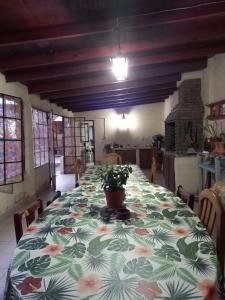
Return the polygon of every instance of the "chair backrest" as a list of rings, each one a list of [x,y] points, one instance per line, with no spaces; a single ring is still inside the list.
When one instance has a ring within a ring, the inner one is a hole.
[[[192,194],[191,194],[184,190],[185,189],[181,186],[183,185],[179,185],[177,189],[177,193],[176,193],[178,197],[182,199],[182,201],[184,201],[193,211],[194,205],[194,200],[195,196]]]
[[[29,226],[35,219],[35,212],[37,212],[38,216],[42,213],[43,209],[43,204],[41,199],[37,199],[34,204],[23,212],[18,212],[14,214],[14,222],[16,238],[17,244],[23,234],[23,226],[22,221],[23,217],[25,217],[27,226]]]
[[[155,183],[156,181],[157,165],[155,156],[153,156],[152,159],[152,163],[150,171],[149,180],[150,183]]]
[[[76,159],[74,164],[74,168],[75,176],[76,184],[77,184],[81,176],[81,166],[82,168],[81,163],[81,159]]]
[[[122,158],[119,154],[115,153],[110,153],[106,155],[105,156],[102,161],[102,164],[107,165],[116,164],[121,165],[122,163]]]
[[[220,198],[213,190],[209,189],[204,189],[200,194],[200,198],[199,217],[202,223],[206,228],[209,234],[213,239],[215,241],[216,245],[217,252],[220,264],[220,269],[223,279],[224,277],[224,268],[225,246],[225,240],[223,237],[223,233],[225,226],[225,213],[223,205]]]

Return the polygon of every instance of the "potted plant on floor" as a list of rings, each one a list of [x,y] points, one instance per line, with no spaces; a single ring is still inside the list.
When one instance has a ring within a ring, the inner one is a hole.
[[[107,207],[109,208],[118,209],[123,207],[123,203],[125,196],[125,190],[124,185],[126,185],[130,173],[132,173],[132,169],[130,166],[126,165],[110,165],[108,166],[102,167],[100,170],[100,174],[99,174],[102,182],[102,186],[104,190],[106,197]]]

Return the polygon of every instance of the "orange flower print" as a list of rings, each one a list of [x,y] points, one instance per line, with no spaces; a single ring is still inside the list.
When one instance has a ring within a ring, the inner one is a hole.
[[[146,218],[146,214],[141,212],[139,213],[137,213],[135,214],[136,218],[141,219],[142,219]]]
[[[219,298],[215,284],[211,281],[209,280],[205,280],[199,283],[198,283],[197,287],[202,291],[204,298],[204,300],[219,300]]]
[[[97,233],[103,234],[108,233],[112,231],[112,228],[108,226],[104,225],[105,226],[97,227],[96,229]]]
[[[143,204],[141,203],[133,203],[132,206],[135,207],[139,208],[143,207]]]
[[[84,207],[88,206],[87,205],[86,203],[79,203],[77,206],[81,208]]]
[[[161,294],[161,290],[158,285],[157,282],[149,282],[144,280],[140,280],[138,284],[137,291],[138,292],[142,295],[144,295],[146,299],[151,300],[153,300]]]
[[[22,295],[26,295],[30,293],[34,292],[41,288],[41,284],[42,278],[35,278],[31,276],[26,278],[22,281],[22,282],[16,285],[16,288],[20,291]]]
[[[170,203],[166,202],[160,205],[162,206],[160,207],[165,208],[171,208],[174,206]]]
[[[174,231],[175,235],[180,236],[186,236],[190,233],[189,232],[186,228],[178,227],[174,229]]]
[[[79,284],[78,291],[81,293],[86,293],[93,294],[97,293],[100,288],[101,288],[103,284],[101,280],[95,275],[91,275],[93,274],[83,277],[79,280]]]
[[[61,253],[64,249],[64,245],[60,244],[51,244],[49,245],[45,248],[44,248],[43,252],[49,255],[54,256],[55,256]]]
[[[149,233],[149,231],[147,229],[143,228],[135,228],[134,232],[139,235],[142,236],[148,235]]]
[[[29,226],[26,230],[26,233],[33,234],[31,233],[36,233],[38,231],[38,227],[34,225]]]
[[[155,251],[153,251],[155,250],[151,248],[146,246],[136,246],[135,249],[135,254],[139,256],[141,256],[148,257],[153,255]]]
[[[72,212],[71,212],[70,216],[73,217],[77,218],[81,217],[81,213],[76,211]]]

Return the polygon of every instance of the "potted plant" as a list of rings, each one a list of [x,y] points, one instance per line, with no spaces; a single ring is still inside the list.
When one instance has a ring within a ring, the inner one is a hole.
[[[206,138],[209,140],[211,147],[212,152],[216,154],[223,155],[225,154],[225,133],[223,132],[222,131],[222,127],[219,135],[218,130],[218,124],[216,121],[209,123],[207,119],[203,128],[205,133]]]
[[[125,192],[124,185],[126,185],[130,173],[132,173],[132,169],[130,166],[126,165],[108,165],[110,166],[105,166],[101,168],[100,169],[100,178],[102,182],[102,186],[104,190],[106,197],[107,207],[109,208],[118,209],[122,207],[123,207],[123,203],[125,196]]]

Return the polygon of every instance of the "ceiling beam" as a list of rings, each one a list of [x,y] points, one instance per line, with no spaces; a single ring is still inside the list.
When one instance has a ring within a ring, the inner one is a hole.
[[[8,82],[17,81],[30,81],[47,79],[73,75],[79,75],[110,70],[111,66],[110,61],[104,61],[106,62],[94,63],[88,63],[79,65],[75,64],[68,64],[45,67],[42,67],[30,69],[12,70],[5,73]],[[150,65],[158,63],[164,63],[175,62],[190,59],[200,58],[204,57],[208,57],[217,53],[221,53],[225,52],[225,45],[212,45],[211,47],[207,47],[199,49],[188,49],[187,51],[183,51],[168,53],[155,54],[139,57],[133,57],[129,58],[129,68],[134,67]]]
[[[98,76],[85,79],[68,79],[53,81],[46,81],[34,83],[27,83],[30,93],[41,93],[58,91],[68,89],[73,89],[74,87],[79,88],[86,88],[96,86],[103,86],[109,84],[117,83],[115,79],[112,74],[107,74],[103,76]],[[167,65],[163,66],[159,66],[152,69],[146,69],[133,72],[129,73],[127,81],[134,81],[139,80],[173,74],[184,72],[186,72],[203,69],[207,66],[207,59],[201,59],[199,60],[187,61],[181,62],[178,64]]]
[[[149,99],[141,101],[126,102],[122,102],[101,105],[95,104],[97,105],[88,105],[80,106],[82,105],[68,106],[62,106],[63,108],[74,111],[83,111],[100,109],[113,108],[129,106],[133,106],[140,105],[156,103],[165,101],[166,97],[156,97],[153,99]]]
[[[7,46],[15,46],[44,41],[59,40],[93,35],[112,32],[115,26],[115,20],[109,20],[107,21],[98,22],[87,24],[76,24],[41,28],[27,31],[8,33],[2,33],[0,36],[0,47]],[[138,28],[149,27],[167,24],[171,24],[181,22],[199,20],[213,17],[222,16],[225,14],[225,1],[214,2],[212,3],[204,3],[192,6],[192,7],[179,8],[165,11],[156,12],[140,15],[119,18],[120,27],[124,30],[132,30]]]
[[[175,28],[172,30],[173,34],[168,34],[165,27],[164,34],[158,35],[154,32],[147,32],[144,40],[137,40],[124,43],[121,42],[121,52],[128,56],[136,53],[140,53],[144,51],[149,51],[158,49],[162,50],[169,47],[178,47],[184,45],[188,47],[194,44],[200,44],[206,42],[212,42],[225,39],[225,18],[218,20],[216,26],[211,25],[206,22],[201,25],[191,29],[187,25],[185,28],[181,27],[182,31]],[[0,70],[3,71],[21,69],[40,66],[47,66],[57,64],[72,62],[88,61],[88,60],[109,58],[117,54],[118,48],[116,44],[111,44],[100,47],[77,49],[68,51],[54,52],[48,52],[45,54],[31,55],[8,57],[10,58],[3,57],[0,60]],[[140,32],[138,36],[142,36]]]
[[[97,94],[105,95],[109,95],[113,93],[115,94],[127,92],[137,91],[144,88],[150,88],[155,89],[168,88],[175,85],[176,87],[176,82],[181,79],[181,74],[173,74],[173,75],[150,79],[145,79],[140,81],[130,82],[132,83],[126,81],[104,86],[98,86],[86,89],[87,88],[65,90],[54,92],[45,93],[41,93],[41,98],[44,99],[53,100],[70,97],[79,96],[77,97],[84,96],[89,96]]]
[[[135,93],[131,93],[115,95],[104,97],[99,98],[97,97],[88,97],[84,98],[80,97],[73,98],[73,97],[58,101],[55,101],[56,104],[68,105],[71,104],[85,104],[85,103],[89,104],[94,103],[104,103],[116,101],[129,100],[136,99],[144,97],[149,97],[161,95],[166,95],[171,94],[178,88],[172,88],[168,89],[152,91],[151,90],[145,91],[140,91]]]
[[[163,84],[165,85],[159,85],[147,87],[143,87],[140,89],[130,89],[119,91],[114,91],[101,93],[86,95],[77,96],[69,97],[54,99],[50,100],[50,102],[57,103],[64,103],[79,100],[87,100],[92,99],[97,100],[113,98],[118,97],[141,95],[141,94],[162,92],[170,90],[176,90],[177,88],[176,83],[172,82],[174,83]]]

